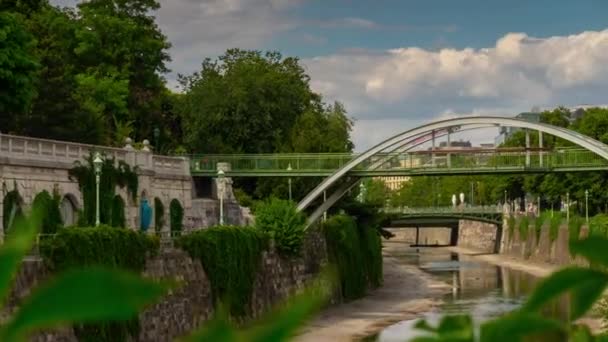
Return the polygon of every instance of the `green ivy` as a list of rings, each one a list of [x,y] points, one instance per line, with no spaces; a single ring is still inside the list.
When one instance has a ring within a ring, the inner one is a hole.
[[[325,233],[329,257],[329,261],[336,265],[338,273],[342,297],[347,300],[352,300],[364,296],[367,290],[368,280],[365,267],[362,267],[365,263],[361,240],[358,227],[353,217],[346,215],[337,215],[330,218],[324,223],[323,228]]]
[[[178,233],[182,231],[184,210],[180,203],[177,199],[173,199],[170,203],[170,229],[172,233]]]
[[[526,241],[528,237],[529,225],[529,217],[525,215],[521,217],[519,224],[519,230],[520,238],[522,241]]]
[[[125,207],[125,203],[120,195],[115,195],[112,201],[112,206],[111,215],[112,213],[111,222],[111,226],[114,227],[126,228]]]
[[[507,220],[507,224],[509,235],[509,240],[512,240],[514,235],[516,220],[514,216],[510,215]]]
[[[547,218],[547,212],[544,212],[537,216],[534,221],[534,225],[536,237],[536,242],[537,246],[539,244],[542,230],[542,228]]]
[[[23,217],[22,205],[23,201],[18,191],[14,190],[7,193],[4,198],[3,203],[3,225],[5,233],[9,232],[17,218]],[[14,214],[11,222],[11,215],[14,210]],[[9,228],[9,221],[11,226]]]
[[[123,161],[119,161],[116,167],[114,158],[104,158],[100,179],[100,222],[107,224],[114,225],[112,210],[114,206],[113,202],[116,192],[116,187],[126,188],[133,201],[136,201],[138,189],[138,183],[137,168],[132,169],[128,164]],[[87,165],[83,165],[79,163],[69,171],[69,178],[78,180],[83,199],[83,212],[81,218],[80,223],[87,225],[95,225],[96,216],[96,187],[94,167],[92,162],[94,157],[91,155],[86,158]]]
[[[263,202],[257,205],[255,211],[255,227],[263,232],[268,233],[275,243],[278,252],[285,255],[299,255],[304,239],[305,232],[306,218],[302,213],[297,211],[296,203],[290,201],[273,198],[268,201]]]
[[[55,235],[44,239],[40,242],[40,252],[52,271],[56,273],[70,269],[86,266],[103,266],[128,270],[134,272],[141,273],[145,266],[147,256],[154,255],[158,252],[159,246],[158,238],[139,233],[135,231],[105,226],[84,228],[60,228]],[[80,341],[97,341],[120,342],[129,340],[129,336],[136,337],[139,332],[138,317],[126,322],[122,322],[99,324],[88,324],[76,326],[74,331]]]
[[[550,241],[553,242],[557,239],[559,232],[560,227],[562,222],[562,218],[560,214],[559,213],[552,217],[551,216],[550,222],[549,233]]]
[[[155,226],[155,230],[157,234],[161,232],[162,228],[164,225],[164,206],[161,200],[160,199],[156,197],[154,200],[154,208]]]
[[[55,191],[52,197],[48,191],[44,190],[36,195],[32,203],[33,207],[41,208],[42,214],[41,233],[46,234],[54,234],[63,224],[59,208],[61,196]]]
[[[584,222],[585,221],[581,218],[577,216],[572,216],[569,221],[568,226],[569,234],[569,238],[571,241],[575,241],[579,239],[580,235],[580,230]]]
[[[250,227],[220,226],[198,231],[179,238],[176,242],[177,246],[188,252],[191,257],[200,260],[211,285],[213,299],[216,306],[221,302],[226,303],[231,315],[239,317],[248,314],[250,310],[249,306],[255,278],[261,262],[262,251],[268,246],[268,238],[266,234]]]

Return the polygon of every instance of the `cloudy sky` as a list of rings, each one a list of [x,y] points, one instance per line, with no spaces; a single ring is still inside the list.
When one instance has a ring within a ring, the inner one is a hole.
[[[359,151],[392,134],[435,119],[458,115],[513,115],[536,106],[545,107],[608,103],[608,1],[604,0],[373,0],[160,0],[162,8],[156,13],[159,24],[172,43],[172,73],[166,77],[174,87],[177,73],[188,74],[198,69],[203,58],[216,56],[231,47],[281,51],[285,55],[300,56],[312,79],[311,86],[329,101],[341,100],[356,121],[353,137]],[[495,131],[477,135],[476,140],[491,140]],[[69,4],[74,0],[55,0],[56,3]]]

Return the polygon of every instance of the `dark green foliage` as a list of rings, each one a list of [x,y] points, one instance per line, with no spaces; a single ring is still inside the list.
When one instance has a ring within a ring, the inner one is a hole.
[[[65,228],[59,229],[56,235],[42,240],[40,247],[41,254],[54,272],[58,272],[85,266],[103,266],[122,269],[139,273],[144,269],[147,256],[156,254],[159,247],[159,242],[157,238],[145,235],[132,230],[115,228],[107,226],[85,228]],[[127,341],[129,336],[137,336],[139,329],[137,316],[128,322],[80,325],[75,327],[75,331],[80,341]]]
[[[365,270],[362,266],[364,263],[359,233],[354,218],[346,215],[337,215],[328,219],[323,226],[325,233],[330,261],[336,265],[338,270],[340,286],[343,298],[347,300],[351,300],[359,298],[365,295],[367,288],[367,278]]]
[[[383,282],[383,269],[382,246],[381,238],[377,228],[369,226],[361,226],[360,224],[359,231],[361,237],[360,239],[364,263],[365,268],[370,285],[374,288],[381,286]]]
[[[36,73],[39,67],[37,60],[32,51],[35,44],[35,39],[26,29],[22,16],[6,11],[0,11],[0,131],[7,132],[15,132],[23,115],[29,110],[32,99],[36,96]]]
[[[216,307],[220,303],[225,303],[232,316],[243,316],[250,312],[250,303],[254,280],[260,265],[262,252],[267,247],[268,237],[263,233],[251,227],[220,226],[194,232],[179,238],[176,243],[181,248],[188,252],[192,258],[200,259],[211,285],[212,293]]]
[[[122,228],[126,227],[125,208],[125,203],[120,195],[115,195],[112,201],[112,207],[111,211],[112,215],[111,220],[111,226],[114,227],[122,227]]]
[[[121,220],[120,213],[113,214],[113,209],[115,205],[115,196],[117,187],[126,188],[133,201],[137,199],[138,183],[137,168],[133,169],[126,163],[120,160],[116,167],[114,158],[103,158],[104,161],[100,178],[100,222],[105,224],[125,226],[124,219]],[[70,179],[77,179],[83,198],[83,211],[80,222],[91,226],[95,225],[96,198],[96,191],[95,174],[92,162],[94,157],[91,155],[86,158],[87,165],[78,164],[73,168],[69,170]],[[115,217],[118,221],[112,221]],[[124,209],[122,215],[124,218]]]
[[[306,222],[306,218],[302,213],[297,211],[296,204],[290,201],[272,198],[269,200],[258,204],[255,209],[255,227],[260,230],[268,234],[274,240],[277,250],[281,253],[287,255],[298,255],[304,240],[304,229]]]
[[[526,241],[528,237],[529,225],[529,217],[525,215],[520,218],[519,226],[519,230],[520,238],[522,241]]]
[[[534,220],[534,229],[536,237],[536,244],[538,245],[540,241],[541,234],[542,228],[547,218],[549,213],[545,212],[544,212],[537,216]]]
[[[13,190],[6,194],[3,200],[3,225],[5,233],[9,232],[12,227],[16,221],[16,219],[23,217],[22,206],[23,201],[20,195],[17,190]],[[11,227],[8,227],[10,223]]]
[[[164,225],[164,206],[162,202],[159,198],[155,198],[154,201],[155,229],[156,233],[159,233]]]
[[[60,205],[60,196],[56,192],[52,197],[47,190],[45,190],[36,195],[33,201],[32,206],[41,208],[42,212],[43,211],[41,231],[42,234],[54,234],[63,224],[59,207]]]
[[[170,220],[170,229],[171,233],[175,233],[178,234],[182,231],[184,210],[180,203],[177,199],[173,199],[170,203],[170,209],[169,207],[170,213],[169,212]]]

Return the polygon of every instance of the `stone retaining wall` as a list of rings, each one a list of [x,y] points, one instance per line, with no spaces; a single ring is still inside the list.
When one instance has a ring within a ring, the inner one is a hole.
[[[419,243],[425,245],[431,245],[435,244],[440,245],[448,245],[450,241],[451,228],[443,228],[425,227],[423,228],[419,228]],[[416,228],[387,228],[387,230],[396,235],[393,239],[414,244],[416,237]]]
[[[171,341],[190,332],[210,318],[213,312],[213,307],[210,284],[200,261],[194,260],[184,251],[168,246],[162,246],[158,256],[148,260],[143,274],[154,279],[172,279],[182,281],[182,286],[168,294],[163,299],[140,314],[140,335],[136,341]],[[322,267],[327,261],[326,245],[323,235],[319,232],[311,232],[306,240],[301,258],[286,258],[279,255],[273,247],[263,253],[260,268],[255,281],[250,305],[251,313],[249,319],[259,317],[273,306],[300,290],[317,275]],[[49,276],[49,272],[41,258],[25,259],[8,302],[9,310],[5,311],[0,318],[6,319],[9,313],[17,307],[20,300],[28,295],[31,289]],[[55,332],[39,334],[32,340],[38,342],[77,341],[71,328]]]
[[[500,237],[500,227],[498,230],[495,224],[481,222],[477,221],[462,220],[459,222],[458,243],[459,246],[476,249],[482,252],[491,253],[495,252],[498,248],[496,240]]]

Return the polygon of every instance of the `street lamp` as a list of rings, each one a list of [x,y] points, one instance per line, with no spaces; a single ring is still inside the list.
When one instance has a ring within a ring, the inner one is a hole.
[[[155,141],[155,143],[154,150],[155,150],[157,154],[159,154],[160,148],[159,149],[159,144],[160,130],[157,126],[155,129],[154,127],[153,133]]]
[[[100,225],[100,188],[99,190],[100,184],[100,177],[102,170],[103,161],[100,156],[99,152],[97,152],[93,161],[94,170],[95,174],[96,186],[96,218],[95,225],[98,226]]]
[[[291,202],[292,198],[292,180],[290,176],[288,179],[288,187],[289,199]],[[288,172],[291,172],[292,170],[291,164],[289,162],[287,169]]]
[[[218,195],[220,202],[220,214],[219,223],[220,225],[224,225],[224,219],[223,204],[225,185],[225,177],[224,179],[225,174],[223,170],[219,169],[217,173],[218,179]]]
[[[589,222],[588,207],[588,203],[589,191],[587,190],[585,190],[585,207],[586,223],[588,227]]]

